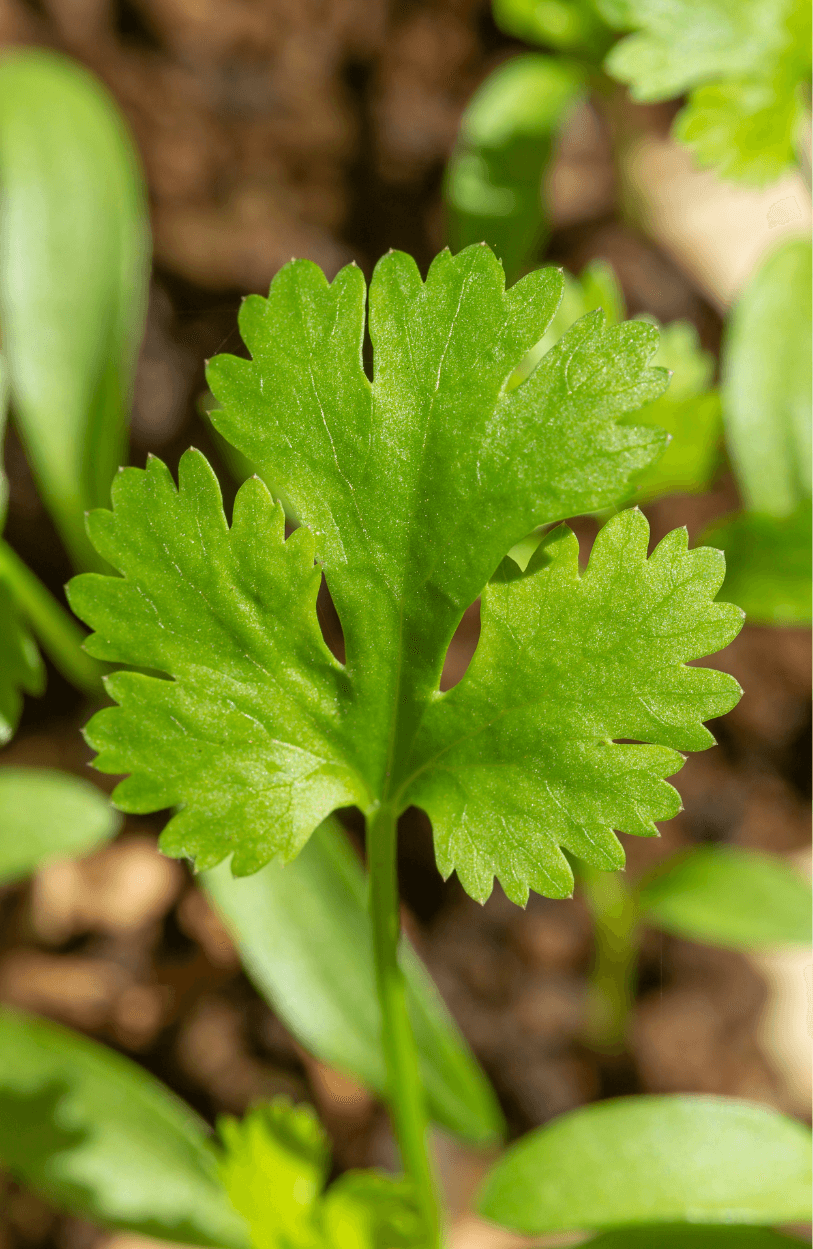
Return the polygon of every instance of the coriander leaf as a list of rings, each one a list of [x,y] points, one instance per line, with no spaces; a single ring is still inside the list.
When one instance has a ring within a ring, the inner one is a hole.
[[[676,138],[692,150],[700,167],[715,167],[721,176],[760,185],[777,180],[793,165],[806,113],[797,81],[787,82],[787,72],[780,70],[772,78],[736,80],[701,87],[692,92],[689,101],[677,118],[674,130]]]
[[[613,830],[655,836],[654,820],[671,818],[680,809],[679,796],[664,780],[683,766],[678,750],[706,749],[714,740],[701,721],[727,712],[741,696],[737,683],[726,673],[686,666],[687,661],[723,648],[740,631],[742,612],[730,604],[712,602],[724,576],[724,561],[710,549],[688,551],[686,530],[671,532],[647,560],[648,524],[640,512],[631,509],[612,519],[598,535],[586,572],[579,574],[577,538],[563,525],[542,543],[522,577],[508,560],[482,594],[482,635],[472,663],[460,683],[433,703],[426,714],[412,757],[415,776],[407,790],[408,800],[424,808],[432,819],[438,864],[445,877],[455,869],[468,893],[482,901],[488,896],[495,875],[511,899],[523,905],[530,889],[559,898],[572,893],[573,875],[560,846],[602,869],[623,867],[624,854]],[[642,744],[616,744],[618,737]]]
[[[458,622],[511,546],[537,525],[611,504],[624,495],[631,475],[655,460],[665,441],[663,433],[620,425],[617,418],[662,393],[667,376],[646,366],[658,342],[656,330],[638,323],[606,329],[600,312],[579,321],[522,386],[506,388],[519,361],[541,337],[556,309],[563,279],[555,269],[535,271],[506,291],[501,266],[488,248],[476,245],[456,255],[440,253],[423,283],[411,257],[391,252],[376,267],[370,290],[370,322],[375,368],[372,386],[362,370],[364,280],[353,266],[343,269],[331,285],[312,262],[292,262],[275,277],[267,300],[253,296],[242,305],[240,324],[252,361],[220,356],[209,365],[208,383],[224,410],[211,416],[218,430],[280,488],[316,540],[316,551],[343,625],[348,664],[364,726],[361,765],[373,793],[396,787],[426,701],[436,690],[445,654]]]
[[[625,0],[626,25],[638,28],[614,47],[605,62],[609,73],[629,85],[634,99],[649,101],[675,98],[693,87],[687,107],[677,115],[675,133],[693,149],[701,165],[719,165],[721,173],[758,184],[775,178],[795,163],[795,147],[806,113],[801,94],[810,77],[810,9],[807,0],[743,0],[735,6],[724,0]]]
[[[344,673],[322,640],[315,611],[320,575],[313,563],[313,538],[304,527],[284,541],[284,512],[257,478],[249,481],[237,493],[232,528],[227,527],[216,477],[202,455],[192,450],[181,459],[178,490],[162,461],[151,459],[146,470],[123,469],[113,485],[113,512],[92,512],[88,531],[98,550],[124,577],[83,574],[70,584],[70,603],[97,631],[85,645],[93,656],[169,674],[172,681],[132,671],[108,677],[107,689],[121,706],[99,711],[86,732],[101,771],[133,774],[116,788],[114,800],[123,811],[142,812],[175,806],[181,808],[164,830],[161,846],[167,853],[195,858],[200,869],[214,865],[232,851],[235,875],[254,871],[274,856],[292,859],[316,827],[337,806],[366,802],[366,794],[342,753],[342,715],[348,698]]]
[[[652,364],[669,370],[672,374],[668,391],[622,419],[623,423],[649,426],[665,430],[671,438],[659,460],[636,477],[634,496],[641,502],[674,492],[694,493],[707,489],[718,465],[722,426],[719,394],[709,387],[715,364],[710,354],[701,348],[695,327],[686,321],[678,321],[659,327],[659,345]],[[512,378],[511,385],[522,382],[573,323],[588,312],[601,307],[611,324],[624,319],[624,297],[611,266],[599,260],[591,262],[577,278],[563,272],[564,288],[561,303],[544,337],[529,351]],[[641,317],[643,321],[657,326],[655,318]]]
[[[293,1105],[282,1097],[272,1103],[255,1106],[241,1121],[225,1116],[218,1120],[218,1130],[224,1146],[220,1167],[220,1175],[231,1203],[248,1225],[254,1249],[314,1249],[322,1243],[314,1215],[330,1166],[328,1140],[311,1107]]]
[[[240,1121],[225,1116],[217,1123],[225,1148],[219,1171],[230,1200],[249,1225],[254,1249],[406,1249],[419,1244],[421,1227],[409,1196],[408,1184],[374,1171],[349,1171],[323,1192],[330,1164],[328,1140],[310,1106],[293,1106],[283,1098],[255,1107]]]

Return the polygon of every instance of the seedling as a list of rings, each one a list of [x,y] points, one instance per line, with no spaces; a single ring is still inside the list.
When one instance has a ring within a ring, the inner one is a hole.
[[[135,813],[175,806],[161,848],[207,869],[230,855],[235,875],[294,858],[319,823],[337,807],[358,804],[366,818],[372,928],[390,1107],[405,1169],[415,1189],[427,1244],[438,1240],[439,1215],[426,1137],[425,1107],[400,966],[395,851],[397,818],[410,805],[423,806],[432,821],[439,868],[483,902],[496,879],[519,905],[531,890],[566,898],[574,881],[563,847],[597,868],[620,868],[624,854],[613,829],[647,836],[680,802],[665,778],[681,768],[680,750],[704,749],[714,742],[702,719],[724,714],[740,697],[736,681],[721,673],[685,664],[728,643],[742,625],[739,608],[713,600],[725,572],[721,555],[709,549],[688,552],[685,531],[670,533],[648,557],[648,526],[638,510],[620,513],[601,530],[585,572],[579,570],[577,541],[565,525],[549,532],[523,573],[505,554],[534,527],[614,504],[665,445],[662,432],[618,420],[664,391],[668,375],[648,366],[657,344],[656,328],[638,321],[607,329],[599,311],[578,322],[523,383],[508,388],[513,372],[554,316],[563,283],[558,270],[539,270],[505,291],[501,267],[486,246],[437,257],[423,283],[411,258],[394,252],[379,262],[370,290],[370,330],[376,361],[372,382],[362,370],[365,281],[352,265],[329,285],[314,264],[293,261],[276,276],[267,301],[253,296],[242,305],[241,330],[254,359],[219,357],[209,365],[208,383],[224,409],[212,418],[222,434],[283,491],[303,525],[285,541],[283,510],[258,478],[243,484],[228,527],[215,477],[198,452],[182,458],[178,488],[160,461],[121,473],[113,487],[113,510],[90,515],[90,540],[121,577],[84,574],[69,587],[72,606],[95,631],[87,647],[96,658],[164,673],[171,678],[119,672],[107,684],[119,706],[99,712],[86,731],[102,771],[131,774],[114,791],[117,805]],[[464,680],[444,695],[438,688],[445,652],[464,610],[481,594],[483,633]],[[321,639],[314,603],[323,574],[342,621],[347,661],[341,665]]]

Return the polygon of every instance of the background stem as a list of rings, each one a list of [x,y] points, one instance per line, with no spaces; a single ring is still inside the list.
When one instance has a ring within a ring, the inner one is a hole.
[[[56,599],[6,542],[0,539],[0,576],[8,585],[20,610],[42,647],[56,667],[68,681],[85,694],[95,698],[104,697],[104,690],[101,680],[104,670],[101,664],[86,654],[81,648],[86,634],[69,613]]]
[[[398,960],[400,934],[399,901],[396,866],[397,820],[392,807],[382,806],[367,821],[367,852],[370,887],[370,913],[372,926],[378,996],[382,1015],[382,1038],[387,1070],[390,1110],[405,1172],[414,1185],[416,1198],[425,1222],[427,1249],[440,1244],[440,1224],[436,1183],[429,1154],[428,1123],[415,1043],[407,1011],[404,979]]]
[[[634,995],[638,959],[637,912],[634,896],[628,888],[621,872],[600,871],[580,862],[579,876],[594,925],[595,956],[590,976],[585,1040],[592,1049],[609,1054],[620,1053],[625,1047],[628,1019]]]

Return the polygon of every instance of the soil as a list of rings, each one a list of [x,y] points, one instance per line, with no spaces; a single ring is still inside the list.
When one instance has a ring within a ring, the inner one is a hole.
[[[265,290],[274,271],[293,255],[313,257],[330,273],[352,258],[369,274],[376,257],[391,246],[411,250],[423,269],[444,241],[440,182],[462,109],[478,82],[514,45],[493,27],[485,0],[236,0],[228,5],[180,0],[0,0],[0,44],[31,43],[64,49],[98,73],[113,91],[133,127],[149,181],[156,253],[148,327],[138,374],[132,432],[132,463],[154,450],[173,466],[191,443],[216,463],[228,502],[236,489],[198,412],[205,359],[221,350],[241,351],[235,316],[244,293]],[[129,819],[117,842],[83,862],[50,867],[30,883],[0,890],[0,998],[60,1020],[130,1055],[176,1090],[209,1120],[279,1092],[315,1101],[333,1135],[338,1167],[394,1163],[385,1115],[370,1096],[306,1056],[244,977],[231,942],[186,868],[156,854],[161,819]],[[579,1041],[592,948],[590,925],[581,900],[557,903],[536,897],[520,911],[498,889],[482,908],[436,874],[426,818],[411,810],[401,828],[400,878],[411,930],[446,1000],[499,1092],[513,1135],[594,1098],[630,1092],[714,1092],[746,1097],[798,1113],[789,1089],[757,1038],[767,987],[747,958],[648,933],[645,938],[629,1052],[619,1059],[599,1059]],[[807,631],[748,627],[713,663],[736,675],[746,692],[736,711],[712,726],[719,748],[690,758],[676,780],[685,808],[655,842],[625,838],[632,879],[679,847],[710,840],[791,853],[809,845],[810,649]],[[563,139],[550,184],[555,227],[546,258],[576,271],[596,255],[614,263],[631,311],[692,320],[710,350],[719,348],[720,317],[665,252],[623,223],[616,213],[609,142],[598,114],[585,106]],[[89,709],[52,669],[46,695],[26,704],[21,729],[2,762],[66,768],[110,788],[109,779],[88,771],[89,753],[79,733]],[[5,453],[11,489],[7,539],[56,592],[71,573],[67,558],[39,501],[19,446],[11,435]],[[0,1227],[1,1247],[91,1249],[101,1234],[87,1223],[63,1216],[7,1180]],[[655,538],[686,523],[692,535],[737,503],[732,481],[724,474],[709,495],[666,499],[647,509]],[[447,662],[446,685],[460,678],[476,643],[479,625],[476,605],[461,624]],[[576,524],[586,548],[593,530],[583,519]]]

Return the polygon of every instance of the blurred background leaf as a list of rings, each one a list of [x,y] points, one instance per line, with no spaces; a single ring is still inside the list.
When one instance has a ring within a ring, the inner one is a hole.
[[[733,949],[756,949],[788,944],[809,945],[813,915],[810,884],[799,872],[779,857],[730,846],[700,846],[672,858],[641,882],[638,898],[643,920],[684,938]]]
[[[203,874],[205,884],[236,939],[248,974],[276,1012],[309,1051],[324,1062],[354,1076],[381,1095],[387,1080],[382,1050],[364,872],[338,821],[331,818],[318,829],[299,856],[287,866],[271,863],[253,876],[233,878],[228,862]],[[408,1006],[419,1050],[421,1072],[433,1120],[475,1146],[496,1143],[505,1129],[494,1092],[446,1010],[429,975],[406,941],[401,955],[408,986]]]
[[[105,1225],[202,1246],[218,1246],[222,1249],[246,1249],[247,1237],[242,1222],[230,1206],[217,1174],[217,1162],[204,1125],[191,1109],[140,1067],[108,1048],[55,1025],[0,1006],[0,1160],[12,1174],[62,1208]]]
[[[527,1135],[508,1149],[487,1178],[477,1206],[482,1215],[511,1229],[532,1235],[550,1231],[591,1228],[598,1229],[663,1222],[775,1224],[808,1218],[810,1174],[810,1133],[804,1125],[756,1104],[716,1097],[650,1096],[609,1100],[576,1110]]]
[[[27,49],[5,52],[0,63],[0,322],[8,370],[12,409],[42,496],[77,568],[95,567],[99,562],[84,532],[84,511],[108,502],[111,477],[126,458],[127,428],[136,358],[144,327],[149,250],[145,187],[132,141],[113,100],[97,80],[71,60],[47,51]]]
[[[5,767],[0,772],[0,883],[5,883],[22,877],[56,859],[84,854],[113,837],[123,822],[103,793],[90,783],[55,769]]]

